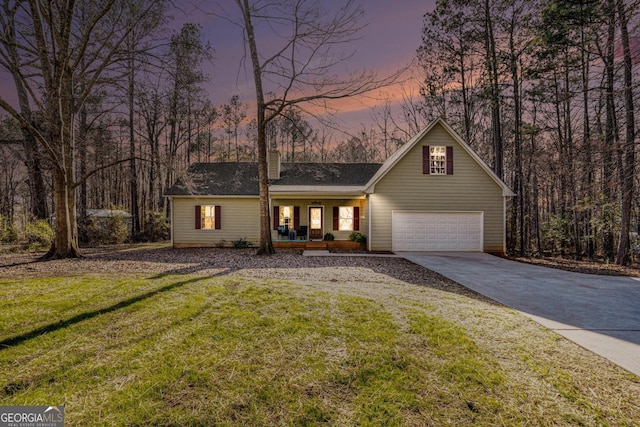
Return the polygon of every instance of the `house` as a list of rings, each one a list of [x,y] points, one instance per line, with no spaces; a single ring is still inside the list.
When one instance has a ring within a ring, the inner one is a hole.
[[[367,249],[374,251],[481,251],[495,253],[505,253],[505,225],[506,199],[515,195],[442,119],[432,123],[400,148],[382,164],[347,164],[281,163],[278,153],[269,153],[270,207],[273,241],[295,239],[322,240],[328,232],[337,240],[347,240],[352,232],[357,231],[367,237]],[[199,163],[191,166],[185,176],[166,192],[171,204],[171,239],[174,247],[215,246],[243,238],[253,243],[259,242],[259,192],[257,163]]]

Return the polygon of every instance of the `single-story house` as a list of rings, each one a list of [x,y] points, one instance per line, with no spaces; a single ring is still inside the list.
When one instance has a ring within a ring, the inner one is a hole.
[[[329,233],[337,240],[347,240],[355,230],[366,236],[367,249],[373,251],[481,251],[495,253],[505,253],[506,199],[515,195],[507,186],[451,128],[445,121],[440,119],[433,122],[401,147],[382,164],[356,163],[281,163],[277,152],[269,153],[270,203],[273,240],[295,238],[321,241]],[[166,193],[171,203],[171,239],[174,247],[215,246],[241,239],[254,243],[259,242],[259,199],[258,168],[256,163],[195,163]]]

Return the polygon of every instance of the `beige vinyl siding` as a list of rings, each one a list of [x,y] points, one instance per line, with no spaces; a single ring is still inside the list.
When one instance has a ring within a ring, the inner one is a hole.
[[[441,125],[437,124],[375,185],[374,194],[370,194],[371,222],[370,250],[392,250],[392,214],[393,210],[410,211],[475,211],[484,213],[484,252],[504,252],[504,200],[501,188],[456,141]],[[426,175],[422,173],[422,146],[453,146],[453,175]]]
[[[173,244],[177,246],[217,246],[223,244],[229,246],[234,241],[243,238],[256,246],[259,241],[259,198],[216,198],[210,197],[188,198],[172,197]],[[195,209],[196,205],[212,205],[221,206],[221,230],[195,229]]]
[[[332,198],[324,199],[320,198],[310,199],[274,198],[272,201],[272,206],[300,206],[300,225],[309,225],[308,212],[310,206],[316,206],[323,207],[323,235],[327,233],[333,234],[336,240],[348,240],[352,231],[345,231],[333,230],[333,208],[336,206],[360,206],[360,233],[367,235],[366,204],[365,198],[347,199],[336,199]],[[272,239],[277,240],[279,237],[276,230],[272,230]]]

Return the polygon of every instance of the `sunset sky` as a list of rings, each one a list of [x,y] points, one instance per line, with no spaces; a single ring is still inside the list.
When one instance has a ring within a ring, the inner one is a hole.
[[[416,50],[420,44],[423,14],[433,9],[435,0],[362,0],[361,3],[365,13],[363,21],[366,25],[360,34],[361,38],[345,49],[356,51],[348,66],[352,70],[370,69],[382,75],[387,75],[408,64],[415,58]],[[201,26],[204,42],[210,42],[215,51],[215,55],[211,63],[205,64],[205,71],[211,79],[206,87],[210,98],[218,105],[228,102],[232,95],[237,94],[251,107],[254,103],[253,81],[250,69],[242,67],[243,48],[241,30],[225,20],[203,12],[208,6],[216,3],[208,0],[200,0],[202,10],[196,10],[190,7],[174,13],[174,20],[171,26],[176,31],[184,22],[195,22]],[[389,87],[376,94],[333,102],[332,107],[340,111],[339,120],[343,127],[356,131],[363,126],[371,126],[370,107],[378,102],[381,95],[395,100],[401,95],[398,88]],[[6,72],[0,70],[0,93],[4,99],[15,105],[16,101],[15,91],[12,80]],[[236,6],[231,0],[218,2],[233,11]]]
[[[377,72],[381,75],[387,75],[410,63],[415,57],[421,38],[423,15],[433,9],[435,0],[363,0],[361,3],[365,13],[363,21],[366,25],[360,34],[361,38],[347,48],[356,52],[348,66],[352,69],[369,69]],[[253,87],[251,71],[240,67],[243,52],[241,34],[239,29],[229,23],[198,14],[205,39],[210,41],[216,51],[212,66],[211,81],[209,87],[216,103],[225,103],[233,94],[239,94],[244,101],[253,103]],[[380,103],[379,98],[383,96],[397,101],[401,95],[398,87],[387,87],[376,93],[352,99],[347,99],[333,102],[332,106],[340,111],[339,119],[343,126],[354,131],[371,124],[371,106]],[[195,15],[189,14],[189,19]]]

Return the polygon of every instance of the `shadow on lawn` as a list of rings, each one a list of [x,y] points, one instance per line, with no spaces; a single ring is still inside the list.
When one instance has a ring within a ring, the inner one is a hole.
[[[183,281],[174,283],[127,299],[110,306],[79,314],[68,319],[49,324],[19,335],[0,341],[0,351],[7,348],[18,345],[44,334],[56,331],[95,317],[122,309],[155,296],[181,287],[193,283],[203,280],[209,277],[223,276],[228,274],[233,271],[229,269],[207,276],[198,277]],[[173,274],[180,274],[176,272],[168,272],[151,277],[150,279],[158,279]]]
[[[356,267],[367,268],[377,273],[383,274],[408,283],[457,294],[490,303],[497,304],[492,300],[439,274],[400,257],[367,257],[362,254],[344,253],[344,256],[323,257],[319,256],[305,257],[300,249],[278,249],[276,254],[268,256],[256,255],[256,248],[239,249],[233,248],[186,248],[174,249],[170,247],[144,248],[138,250],[103,252],[96,256],[100,259],[124,261],[139,261],[165,263],[188,264],[188,266],[164,272],[163,274],[187,274],[196,273],[206,270],[223,269],[238,270],[247,269],[310,268]]]
[[[188,265],[162,272],[149,278],[155,280],[171,275],[180,275],[193,274],[209,270],[222,270],[165,286],[119,302],[111,306],[79,314],[68,319],[49,324],[19,335],[0,341],[0,351],[9,347],[17,345],[46,333],[53,332],[89,319],[124,308],[162,293],[211,277],[223,276],[242,269],[317,268],[355,267],[368,268],[377,273],[383,274],[408,283],[452,293],[494,304],[499,304],[492,300],[441,275],[402,258],[388,258],[353,256],[346,252],[343,257],[303,257],[300,250],[290,250],[282,249],[272,256],[258,256],[255,249],[209,248],[195,248],[173,249],[169,247],[145,248],[135,250],[115,248],[111,251],[103,249],[95,252],[85,252],[85,259],[95,260],[151,262]]]

